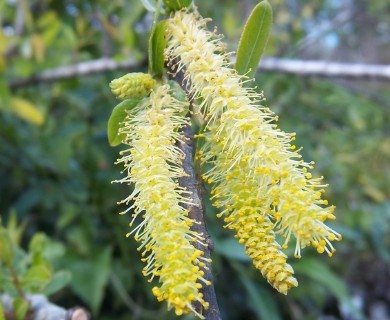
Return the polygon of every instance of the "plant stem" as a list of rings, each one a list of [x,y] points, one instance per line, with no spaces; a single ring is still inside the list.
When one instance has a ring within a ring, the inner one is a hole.
[[[25,295],[22,289],[22,287],[19,278],[15,269],[12,265],[8,265],[7,267],[8,267],[11,273],[12,277],[12,281],[17,291],[19,296],[24,299],[25,299]]]
[[[183,161],[183,167],[188,176],[179,178],[179,184],[192,193],[192,199],[195,205],[190,207],[189,217],[195,221],[192,227],[193,230],[203,235],[207,242],[210,238],[206,229],[204,215],[204,208],[201,196],[200,184],[196,176],[192,159],[193,157],[193,133],[190,125],[188,125],[183,128],[183,132],[185,136],[185,141],[178,144],[179,148],[183,151],[185,158]],[[211,285],[202,287],[201,291],[204,296],[205,301],[209,302],[209,308],[206,310],[198,310],[202,307],[199,305],[195,305],[196,310],[203,315],[206,320],[220,320],[221,318],[219,309],[214,288],[211,262],[207,262],[205,270],[204,278],[210,281]],[[205,247],[195,242],[194,244],[198,249],[203,251],[205,258],[210,259],[211,248],[212,244]]]

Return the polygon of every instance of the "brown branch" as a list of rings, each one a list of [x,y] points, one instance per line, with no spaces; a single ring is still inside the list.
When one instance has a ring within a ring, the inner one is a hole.
[[[355,80],[370,79],[386,81],[390,81],[390,65],[377,65],[353,63],[339,63],[323,61],[309,61],[274,58],[269,57],[261,59],[260,70],[284,73],[295,74],[301,76],[313,76],[351,79]],[[15,89],[47,82],[52,82],[63,79],[103,72],[127,69],[130,70],[136,70],[144,66],[146,62],[139,62],[132,58],[119,62],[109,58],[101,58],[99,59],[47,70],[39,74],[24,78],[11,80],[10,85],[11,89]]]
[[[191,193],[193,204],[195,205],[189,206],[185,204],[183,206],[189,208],[189,217],[196,222],[190,228],[202,236],[205,240],[206,247],[195,241],[193,245],[204,253],[203,257],[206,258],[204,272],[204,278],[210,282],[210,285],[204,285],[200,291],[203,295],[204,300],[209,303],[209,308],[204,310],[198,302],[194,306],[198,312],[204,316],[206,320],[221,320],[220,312],[215,292],[211,260],[211,252],[213,249],[213,243],[207,231],[205,221],[205,210],[202,198],[202,180],[196,173],[193,160],[194,150],[194,134],[190,124],[188,124],[181,129],[184,135],[184,141],[178,141],[178,148],[183,152],[184,156],[182,164],[183,168],[187,175],[178,179],[181,186]],[[178,72],[168,74],[169,78],[177,81],[185,92],[190,100],[190,104],[194,103],[184,83],[184,74],[182,70]]]
[[[12,277],[12,281],[20,298],[24,298],[25,296],[24,291],[23,293],[22,287],[20,283],[20,281],[16,271],[13,265],[7,265],[8,268],[10,272]]]
[[[204,208],[201,193],[199,179],[196,175],[193,163],[193,133],[190,125],[188,125],[183,128],[183,132],[185,137],[185,141],[178,144],[179,148],[183,151],[185,157],[183,161],[183,167],[188,176],[179,179],[179,184],[192,193],[192,199],[195,205],[190,208],[189,217],[197,223],[193,224],[192,229],[203,236],[208,244],[211,241],[206,229],[204,215]],[[204,272],[204,278],[210,281],[212,285],[206,286],[205,284],[201,290],[205,301],[209,302],[209,307],[207,310],[198,310],[205,318],[207,320],[220,320],[221,318],[214,287],[211,262],[207,262]],[[210,260],[210,253],[212,245],[205,247],[200,244],[196,243],[194,245],[200,250],[204,252],[204,257]],[[199,306],[194,306],[198,309],[201,307]]]

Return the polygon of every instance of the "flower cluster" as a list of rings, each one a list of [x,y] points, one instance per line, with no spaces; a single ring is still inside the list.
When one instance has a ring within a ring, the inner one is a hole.
[[[277,291],[287,295],[289,289],[298,285],[284,251],[293,241],[295,257],[300,258],[302,249],[311,245],[320,253],[326,252],[330,257],[335,251],[332,241],[341,240],[341,235],[325,224],[326,220],[334,220],[334,206],[328,206],[328,202],[322,198],[326,185],[322,183],[322,178],[313,178],[311,172],[314,162],[304,162],[294,144],[295,134],[282,132],[276,125],[277,117],[267,108],[262,106],[263,94],[245,85],[250,79],[237,73],[229,64],[229,55],[224,53],[225,47],[219,36],[207,29],[207,21],[193,10],[183,9],[175,12],[167,22],[165,56],[174,73],[183,72],[187,90],[197,107],[199,114],[205,121],[205,127],[198,137],[201,147],[196,151],[195,158],[205,169],[201,178],[211,185],[211,199],[220,212],[217,217],[223,218],[226,227],[235,231],[235,237],[244,245],[246,254],[252,259],[254,265]],[[190,123],[185,116],[189,108],[184,91],[170,81],[156,80],[149,74],[133,73],[114,80],[110,84],[113,93],[120,99],[133,99],[121,103],[118,113],[110,119],[124,118],[118,133],[129,148],[121,152],[117,162],[124,165],[125,177],[115,182],[133,185],[133,189],[130,195],[120,202],[128,206],[124,213],[132,211],[134,215],[130,224],[138,223],[128,235],[134,234],[135,239],[141,243],[138,248],[146,265],[142,273],[152,280],[158,276],[160,285],[153,288],[153,293],[159,301],[167,301],[169,309],[174,309],[177,315],[193,312],[201,318],[194,305],[208,309],[208,304],[201,291],[202,286],[211,284],[203,275],[209,261],[199,248],[206,246],[204,236],[191,228],[195,222],[189,216],[189,207],[194,206],[191,193],[178,184],[178,179],[187,175],[181,165],[185,154],[175,145],[185,140],[180,128]]]
[[[283,132],[276,125],[277,117],[267,108],[261,106],[262,94],[244,86],[246,78],[240,75],[229,65],[228,55],[222,54],[224,46],[219,37],[205,28],[207,21],[196,13],[183,10],[176,12],[169,21],[167,56],[171,61],[179,61],[172,67],[176,72],[183,69],[191,95],[201,102],[201,111],[207,123],[204,133],[198,136],[206,141],[197,156],[201,163],[212,163],[212,168],[203,175],[203,179],[212,184],[212,192],[215,206],[222,208],[221,215],[229,228],[234,229],[240,242],[244,244],[248,255],[252,258],[255,265],[275,288],[282,293],[287,293],[289,288],[297,285],[292,268],[286,262],[286,258],[275,238],[275,233],[282,235],[285,239],[282,246],[285,250],[294,236],[295,240],[295,257],[301,257],[301,249],[311,245],[320,253],[326,252],[331,256],[335,250],[331,242],[342,238],[339,234],[323,223],[326,219],[334,220],[334,206],[327,207],[327,201],[322,199],[325,185],[321,183],[322,178],[313,179],[309,169],[313,169],[313,163],[304,162],[293,143],[296,135]]]
[[[204,279],[205,259],[201,250],[195,248],[194,243],[197,242],[203,245],[202,235],[189,229],[194,222],[188,217],[188,210],[184,208],[182,204],[193,205],[190,196],[186,190],[178,185],[177,179],[186,175],[181,165],[184,154],[175,146],[176,142],[184,139],[178,129],[187,124],[186,118],[182,116],[184,109],[188,108],[187,103],[179,101],[172,96],[168,85],[157,85],[151,93],[150,97],[143,99],[137,107],[126,117],[120,131],[126,135],[124,143],[131,147],[121,153],[121,158],[117,161],[124,164],[126,176],[117,182],[134,185],[134,191],[120,203],[131,204],[123,213],[134,209],[134,216],[130,224],[131,227],[138,216],[142,214],[142,222],[127,235],[134,233],[135,239],[142,243],[137,250],[142,251],[143,260],[147,264],[143,270],[144,275],[151,278],[159,277],[160,287],[154,287],[153,292],[159,301],[167,300],[169,310],[173,307],[178,315],[192,311],[196,313],[192,305],[195,301],[199,303],[205,308],[209,307],[199,290],[203,284],[209,285],[209,281]]]

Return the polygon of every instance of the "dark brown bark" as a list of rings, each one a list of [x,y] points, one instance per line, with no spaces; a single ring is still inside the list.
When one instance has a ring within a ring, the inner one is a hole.
[[[185,137],[185,141],[178,144],[179,148],[183,151],[185,158],[183,161],[183,168],[188,175],[179,179],[179,184],[192,193],[192,198],[194,205],[190,207],[189,217],[195,221],[192,227],[193,230],[203,235],[205,241],[208,245],[206,247],[196,243],[194,244],[198,249],[203,251],[205,258],[210,259],[212,245],[210,244],[211,240],[207,232],[205,222],[205,213],[201,194],[201,183],[199,177],[197,177],[193,162],[193,132],[189,124],[182,129]],[[201,290],[204,296],[204,300],[209,303],[209,308],[206,310],[202,310],[200,305],[195,305],[195,307],[199,313],[203,315],[208,320],[220,320],[221,318],[216,296],[214,286],[211,262],[207,262],[205,272],[204,278],[210,281],[212,285],[206,286],[205,284]]]

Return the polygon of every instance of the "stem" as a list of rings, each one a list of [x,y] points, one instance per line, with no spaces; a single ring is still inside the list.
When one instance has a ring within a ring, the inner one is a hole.
[[[24,299],[25,299],[25,295],[22,289],[22,287],[19,278],[15,269],[12,265],[8,265],[8,267],[11,273],[12,277],[12,281],[17,291],[19,296]]]
[[[210,243],[210,238],[205,227],[204,208],[201,196],[200,184],[197,179],[192,159],[193,157],[193,133],[190,125],[188,125],[183,128],[183,132],[185,136],[184,142],[179,142],[178,145],[185,155],[183,162],[183,167],[188,176],[179,178],[179,184],[192,193],[193,200],[195,205],[190,207],[189,217],[195,221],[192,227],[193,230],[203,235],[207,242]],[[200,291],[203,293],[205,301],[209,302],[209,308],[206,310],[201,310],[201,306],[195,305],[196,310],[203,315],[206,320],[221,320],[221,317],[218,305],[214,288],[211,262],[207,262],[204,272],[204,278],[210,281],[211,285],[203,287]],[[202,250],[205,258],[210,259],[211,248],[212,244],[205,247],[195,242],[194,244],[197,249]]]

